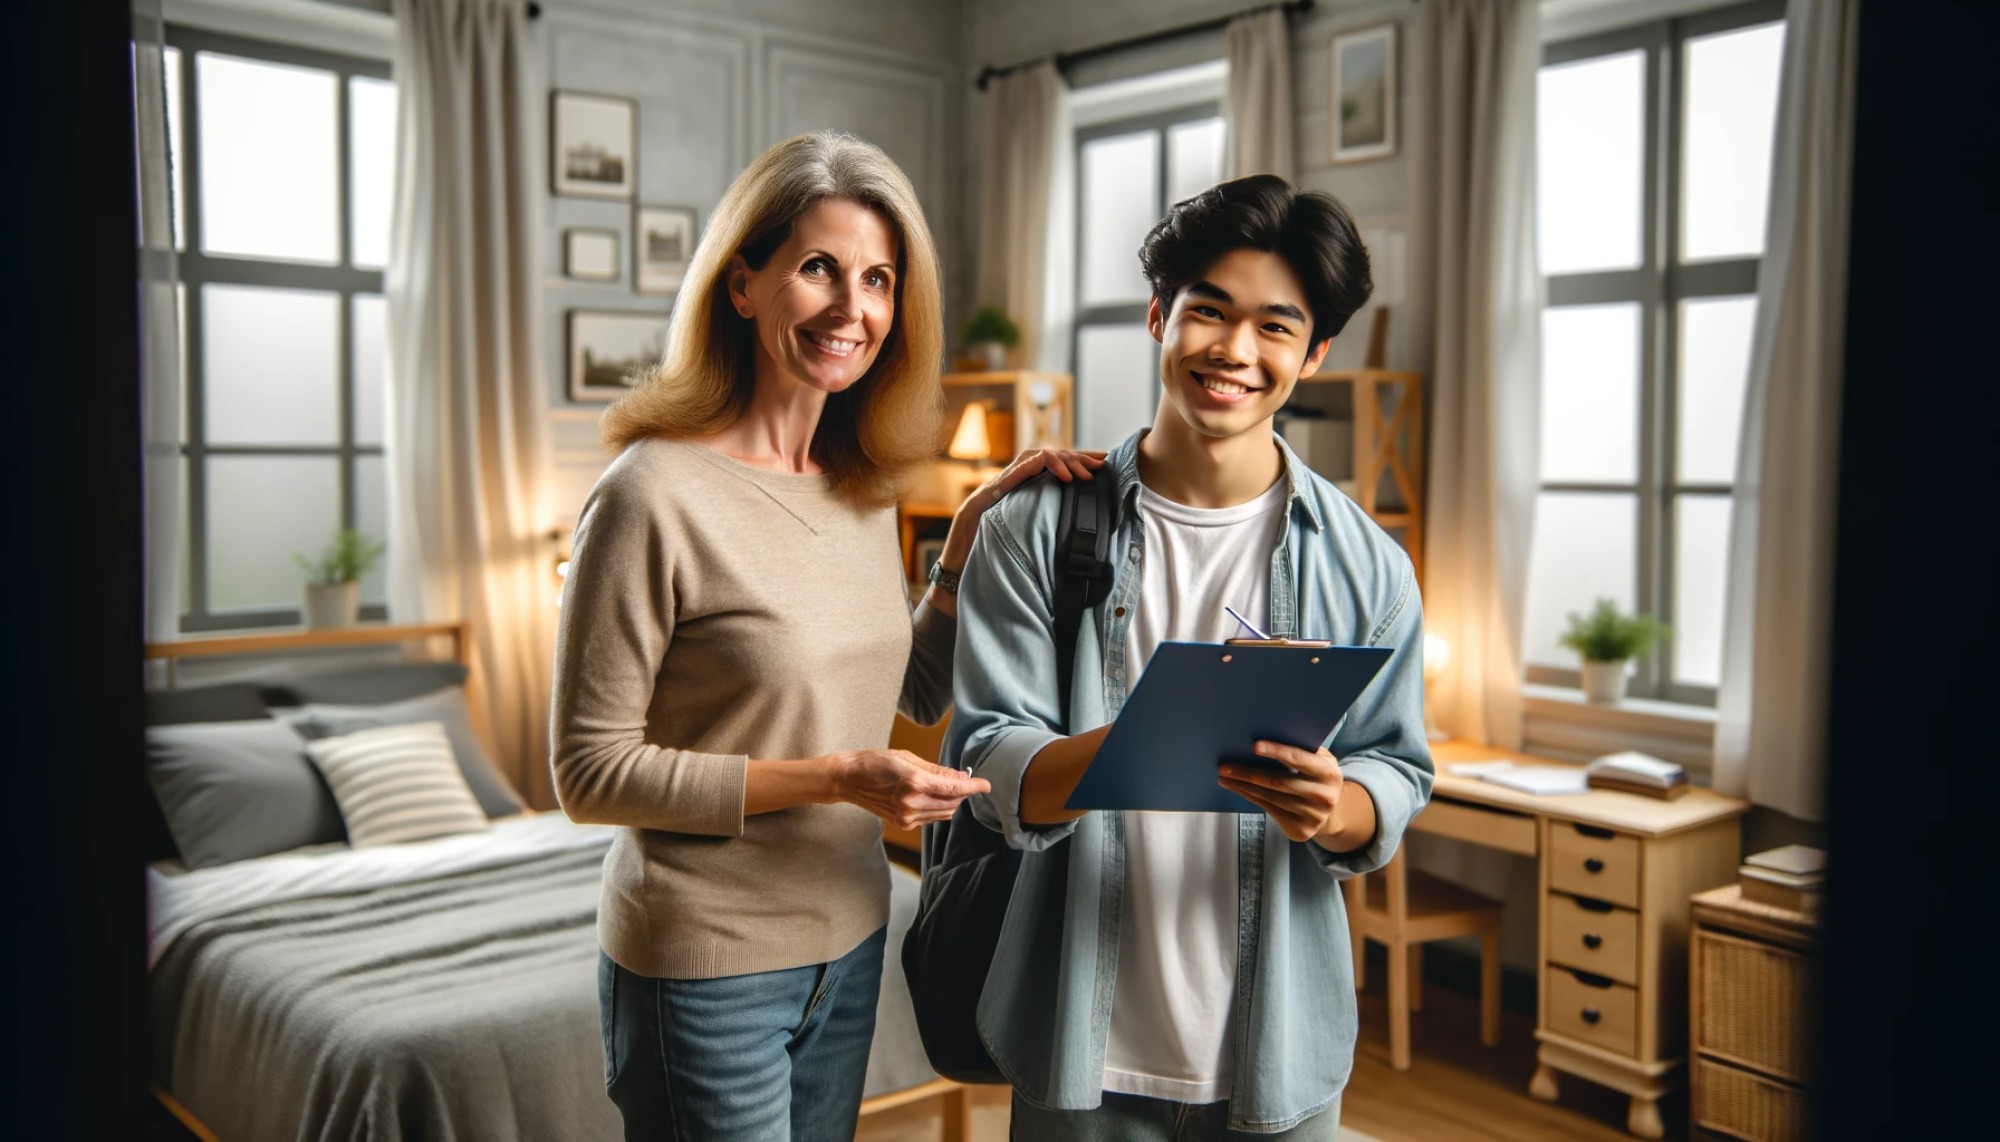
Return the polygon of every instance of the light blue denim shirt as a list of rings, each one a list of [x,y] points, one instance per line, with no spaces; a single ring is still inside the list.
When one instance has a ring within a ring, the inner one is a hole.
[[[960,585],[953,715],[943,761],[990,780],[993,792],[973,799],[976,816],[1025,853],[977,1014],[981,1037],[1021,1097],[1045,1109],[1072,1110],[1099,1106],[1115,981],[1124,869],[1120,815],[1097,812],[1055,827],[1024,825],[1020,818],[1021,780],[1032,758],[1055,739],[1113,721],[1127,694],[1127,673],[1144,667],[1124,660],[1129,615],[1144,578],[1136,434],[1113,451],[1096,478],[1115,481],[1114,586],[1079,634],[1068,728],[1061,724],[1053,640],[1052,573],[1060,490],[1051,479],[1034,481],[986,512]],[[1230,1129],[1268,1133],[1286,1129],[1334,1103],[1351,1071],[1357,1024],[1349,934],[1336,881],[1386,865],[1412,817],[1428,800],[1434,772],[1422,724],[1421,605],[1408,556],[1349,499],[1300,461],[1279,439],[1289,493],[1286,528],[1270,564],[1270,634],[1393,648],[1394,654],[1324,743],[1340,761],[1344,778],[1366,788],[1375,805],[1379,830],[1366,850],[1340,855],[1289,840],[1260,813],[1239,816],[1239,911]]]

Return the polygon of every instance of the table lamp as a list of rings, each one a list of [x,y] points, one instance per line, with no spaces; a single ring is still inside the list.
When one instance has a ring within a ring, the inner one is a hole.
[[[1424,713],[1427,739],[1432,742],[1445,741],[1449,736],[1435,721],[1432,693],[1437,680],[1443,676],[1450,664],[1451,654],[1450,644],[1443,636],[1426,633],[1423,640],[1423,657],[1422,662],[1425,685]]]
[[[992,410],[988,401],[971,401],[964,407],[946,453],[951,458],[973,464],[973,474],[967,482],[962,495],[968,495],[986,479],[988,463],[997,455],[1003,460],[1011,456],[1012,417]]]

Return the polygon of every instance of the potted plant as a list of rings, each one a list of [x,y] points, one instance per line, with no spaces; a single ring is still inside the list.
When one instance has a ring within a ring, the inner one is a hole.
[[[1599,704],[1617,703],[1624,697],[1626,686],[1626,663],[1631,659],[1647,653],[1658,639],[1669,632],[1649,615],[1624,615],[1610,598],[1599,598],[1587,616],[1573,612],[1568,615],[1569,625],[1559,641],[1564,646],[1578,652],[1582,659],[1583,688],[1588,701]]]
[[[314,628],[354,626],[359,613],[359,579],[375,566],[386,546],[351,528],[336,531],[332,541],[316,559],[295,552],[294,560],[308,575],[304,600],[306,626]]]
[[[987,369],[996,370],[1004,368],[1006,352],[1019,343],[1020,329],[1005,312],[993,306],[981,306],[972,312],[961,327],[961,343],[983,359]]]

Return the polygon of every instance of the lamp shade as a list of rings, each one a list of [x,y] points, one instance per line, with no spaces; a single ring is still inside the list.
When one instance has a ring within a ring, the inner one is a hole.
[[[947,451],[950,457],[963,460],[984,460],[991,450],[986,406],[982,402],[974,401],[965,406]]]

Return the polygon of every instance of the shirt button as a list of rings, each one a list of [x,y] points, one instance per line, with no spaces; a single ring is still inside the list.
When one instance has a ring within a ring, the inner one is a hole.
[[[1127,612],[1126,608],[1122,607],[1117,607],[1114,611],[1114,617],[1123,617]]]

